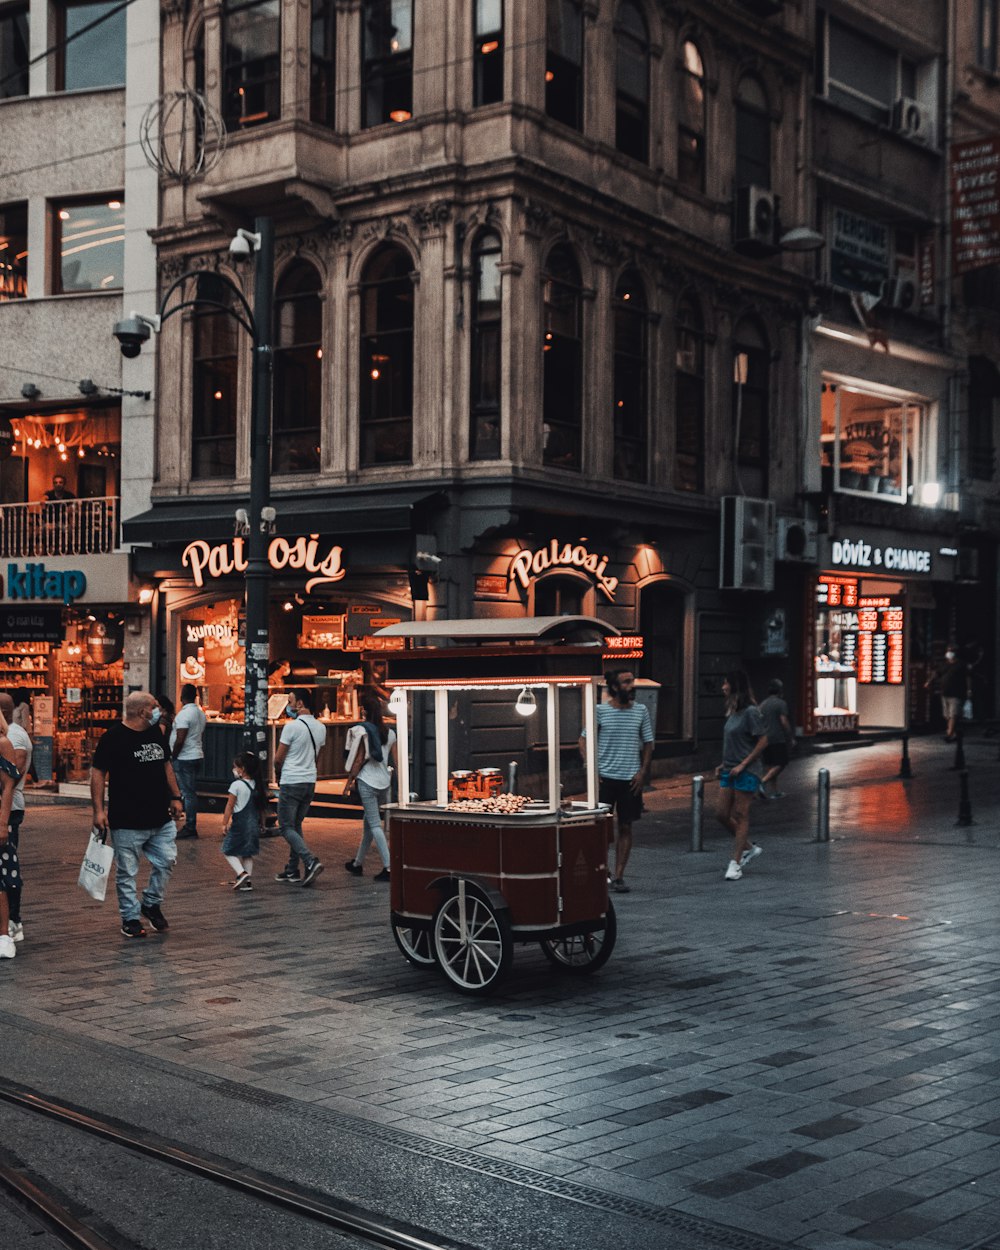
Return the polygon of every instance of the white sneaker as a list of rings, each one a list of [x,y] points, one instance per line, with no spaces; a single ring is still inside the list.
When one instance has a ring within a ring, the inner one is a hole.
[[[9,921],[8,928],[9,935],[15,943],[23,941],[24,937],[23,925],[21,922]]]
[[[740,869],[745,869],[751,861],[762,853],[762,849],[759,845],[753,844],[742,854],[739,863]]]
[[[10,936],[0,936],[0,958],[14,958],[16,954],[16,949],[14,941]]]
[[[733,881],[740,880],[743,874],[739,863],[734,860],[731,860],[726,871],[724,880]]]

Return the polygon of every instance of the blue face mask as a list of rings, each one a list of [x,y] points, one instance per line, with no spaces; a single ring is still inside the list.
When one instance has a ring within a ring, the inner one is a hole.
[[[288,717],[292,719],[297,719],[298,713],[295,707],[289,704],[286,708],[286,713]]]
[[[162,715],[162,711],[160,707],[155,707],[150,714],[150,723],[152,727],[159,723]]]

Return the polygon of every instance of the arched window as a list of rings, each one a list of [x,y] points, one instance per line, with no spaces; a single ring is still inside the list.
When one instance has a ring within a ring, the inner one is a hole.
[[[281,10],[280,0],[225,0],[223,15],[223,114],[226,124],[234,131],[277,119],[280,115]]]
[[[362,126],[367,128],[388,122],[405,122],[412,118],[413,61],[412,56],[413,21],[413,0],[365,0],[363,11],[363,55]]]
[[[310,120],[333,129],[335,123],[335,101],[336,15],[335,0],[312,0],[311,10],[310,61]]]
[[[705,78],[703,61],[697,46],[688,39],[682,46],[682,65],[679,77],[678,142],[677,176],[680,183],[695,190],[705,191],[705,147],[706,111]]]
[[[320,443],[322,379],[322,310],[319,275],[311,265],[299,262],[292,265],[282,278],[276,293],[272,441],[272,468],[275,473],[317,472],[320,467]]]
[[[547,0],[546,65],[545,73],[547,114],[557,120],[578,130],[583,129],[583,9],[579,0]]]
[[[409,255],[399,247],[387,247],[372,257],[365,268],[361,290],[362,321],[360,375],[360,462],[362,466],[410,461],[412,456],[412,430],[414,293]]]
[[[474,0],[474,103],[476,107],[502,101],[504,97],[504,0]]]
[[[733,418],[737,484],[742,493],[759,498],[766,497],[768,492],[769,420],[768,410],[770,355],[767,339],[762,326],[755,318],[745,318],[737,325],[734,337],[733,387]]]
[[[630,270],[622,275],[616,288],[613,309],[614,339],[614,362],[613,465],[615,478],[635,482],[647,480],[648,416],[648,324],[644,288],[637,272]]]
[[[237,364],[238,323],[229,315],[220,311],[197,311],[193,319],[194,348],[193,356],[192,451],[191,478],[234,477],[236,469],[237,390],[238,375]]]
[[[582,615],[585,610],[585,601],[588,596],[588,587],[582,579],[558,575],[550,575],[539,579],[535,582],[534,593],[534,613],[535,617]]]
[[[693,297],[685,296],[679,301],[675,323],[675,461],[674,484],[678,491],[704,493],[705,484],[705,371],[703,322],[700,309]]]
[[[543,398],[544,463],[572,469],[581,467],[582,395],[582,282],[575,257],[569,246],[559,245],[551,250],[543,276],[544,286]]]
[[[618,10],[616,29],[617,53],[616,88],[616,145],[619,150],[637,160],[648,161],[649,38],[645,20],[639,8],[630,0],[624,0]]]
[[[501,351],[502,331],[501,308],[501,243],[496,234],[486,232],[477,239],[472,255],[473,283],[470,429],[470,459],[495,459],[501,455]]]
[[[742,78],[738,86],[736,104],[736,144],[735,187],[754,185],[767,189],[771,187],[771,153],[770,118],[767,97],[762,85],[756,77],[748,75]]]

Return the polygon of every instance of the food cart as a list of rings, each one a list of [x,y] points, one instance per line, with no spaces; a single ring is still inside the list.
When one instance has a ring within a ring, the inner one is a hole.
[[[398,623],[379,632],[405,642],[386,656],[398,737],[398,801],[387,808],[391,863],[391,927],[397,946],[411,965],[439,969],[460,992],[479,995],[491,991],[510,970],[514,942],[539,943],[550,963],[566,973],[592,974],[610,958],[616,939],[616,916],[608,894],[608,849],[613,837],[613,816],[597,794],[595,723],[605,639],[619,631],[596,619],[578,616]],[[585,799],[571,801],[562,797],[563,756],[578,771],[576,735],[586,728]],[[498,741],[501,752],[537,758],[541,765],[533,777],[495,766],[473,768],[475,757],[495,755]],[[561,744],[563,721],[571,741]]]

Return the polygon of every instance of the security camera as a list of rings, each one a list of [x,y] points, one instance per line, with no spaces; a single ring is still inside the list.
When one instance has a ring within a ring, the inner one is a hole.
[[[260,245],[260,235],[256,233],[239,228],[230,243],[229,248],[230,257],[235,261],[240,262],[249,259]]]
[[[151,331],[148,323],[142,319],[134,315],[115,324],[112,334],[118,339],[123,357],[134,358],[139,356],[143,344],[149,340]]]

